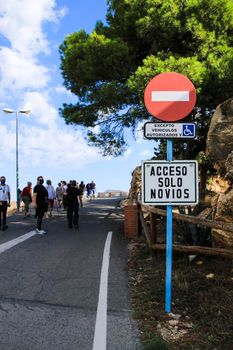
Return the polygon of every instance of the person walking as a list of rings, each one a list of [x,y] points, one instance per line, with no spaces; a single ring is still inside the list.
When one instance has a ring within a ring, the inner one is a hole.
[[[27,182],[27,186],[23,188],[22,192],[20,194],[22,202],[23,200],[24,206],[24,217],[27,218],[25,217],[29,216],[29,206],[32,201],[32,184],[31,182]]]
[[[91,192],[90,183],[88,183],[86,184],[87,198],[90,198]]]
[[[68,186],[66,193],[67,212],[67,216],[68,224],[69,228],[74,228],[78,229],[79,221],[79,201],[78,199],[80,194],[80,190],[77,188],[77,184],[75,180],[73,180],[70,186]]]
[[[95,198],[96,186],[96,185],[92,179],[92,182],[90,184],[90,189],[91,193],[90,196],[91,194],[91,199],[94,199]]]
[[[63,207],[66,211],[66,197],[67,185],[66,181],[62,180],[64,181],[61,181],[62,191],[62,197]]]
[[[79,196],[79,200],[81,208],[83,207],[83,198],[85,187],[85,185],[83,181],[81,181],[79,185],[80,194]]]
[[[58,186],[56,189],[56,197],[58,208],[61,208],[61,206],[63,195],[63,190],[61,185],[61,181],[60,183],[59,181]]]
[[[0,181],[0,229],[4,230],[3,231],[7,230],[8,226],[6,223],[7,208],[10,207],[11,196],[10,193],[10,187],[6,184],[6,180],[5,176],[1,176]]]
[[[48,192],[48,204],[49,212],[49,216],[52,217],[52,213],[54,206],[54,201],[56,197],[56,195],[53,185],[52,187],[52,182],[51,180],[47,180],[46,182],[47,184],[46,188]]]
[[[34,187],[33,192],[33,202],[35,210],[35,216],[37,219],[36,231],[37,233],[42,235],[46,233],[42,228],[42,220],[45,212],[47,212],[48,208],[48,193],[47,189],[43,186],[44,181],[43,176],[38,176],[37,181],[37,185]]]

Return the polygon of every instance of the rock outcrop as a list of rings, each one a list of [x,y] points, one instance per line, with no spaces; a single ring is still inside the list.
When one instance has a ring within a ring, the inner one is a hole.
[[[209,129],[207,137],[206,152],[209,157],[215,164],[216,169],[225,168],[225,163],[229,154],[230,154],[233,149],[233,98],[231,98],[219,105],[218,105],[213,115]]]
[[[129,194],[128,198],[133,201],[136,200],[138,200],[138,198],[141,192],[141,166],[139,166],[135,168],[132,174],[132,179],[131,181]]]
[[[129,191],[128,198],[125,200],[121,201],[121,204],[120,204],[122,208],[128,205],[133,205],[131,204],[137,203],[138,199],[140,199],[141,187],[141,166],[137,166],[132,173],[132,177],[130,185],[130,189]]]
[[[228,182],[228,187],[224,193],[220,193],[215,196],[212,201],[212,204],[214,215],[213,219],[228,222],[233,222],[233,98],[231,98],[218,106],[212,118],[207,137],[207,142],[206,153],[213,162],[215,167],[218,171],[219,176],[224,177],[224,180]],[[212,234],[215,245],[225,246],[233,248],[233,234],[225,231],[213,229]]]

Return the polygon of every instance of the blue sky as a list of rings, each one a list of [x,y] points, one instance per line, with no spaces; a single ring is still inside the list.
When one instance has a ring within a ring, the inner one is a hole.
[[[57,112],[64,102],[75,102],[77,98],[64,88],[60,68],[60,61],[58,49],[65,36],[81,29],[91,32],[97,20],[105,21],[106,9],[106,0],[42,0],[38,1],[24,0],[8,0],[0,3],[0,150],[1,154],[0,163],[0,175],[5,175],[15,197],[16,180],[15,153],[15,114],[5,114],[2,108],[10,108],[16,111],[25,108],[31,108],[30,116],[19,114],[19,178],[20,188],[24,187],[27,181],[32,181],[34,186],[38,175],[43,175],[45,179],[51,179],[55,187],[58,181],[74,179],[86,182],[93,180],[97,183],[97,191],[104,191],[108,189],[129,190],[132,170],[144,160],[151,158],[153,154],[153,142],[143,139],[142,132],[139,132],[135,141],[128,135],[129,148],[123,156],[116,158],[104,157],[95,149],[88,146],[86,142],[81,127],[67,126]]]

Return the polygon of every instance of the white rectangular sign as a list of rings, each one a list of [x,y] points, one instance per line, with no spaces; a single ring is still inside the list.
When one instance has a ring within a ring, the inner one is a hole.
[[[168,102],[189,101],[189,91],[152,91],[152,96],[151,100],[154,102]]]
[[[184,161],[142,161],[142,203],[148,205],[153,205],[157,204],[162,205],[192,205],[198,203],[198,165],[196,160],[186,160]]]
[[[195,138],[196,134],[196,132],[195,123],[157,123],[149,122],[144,124],[144,134],[145,138],[149,139],[164,138]]]

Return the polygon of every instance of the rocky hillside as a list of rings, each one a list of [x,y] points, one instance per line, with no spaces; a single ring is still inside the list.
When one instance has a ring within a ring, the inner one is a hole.
[[[213,219],[228,222],[233,222],[233,145],[233,97],[232,97],[217,107],[213,115],[207,137],[206,152],[209,157],[213,162],[218,173],[217,178],[217,183],[220,187],[216,195],[212,200],[213,214]],[[229,246],[233,247],[233,238],[232,234],[225,231],[212,229],[212,233],[214,240],[217,245]],[[223,186],[224,180],[226,184],[225,188],[220,186],[221,182]]]

